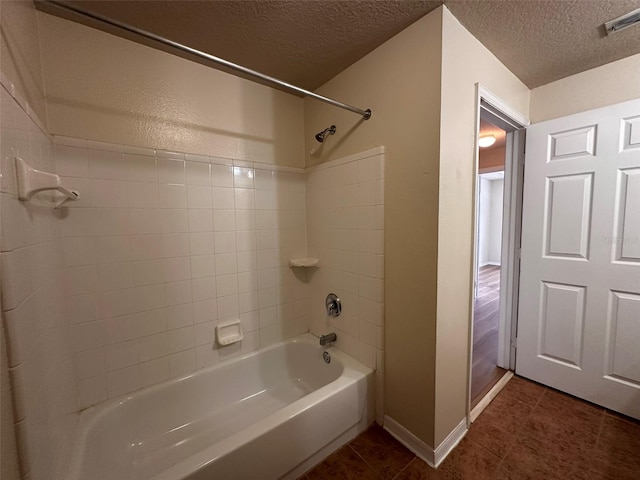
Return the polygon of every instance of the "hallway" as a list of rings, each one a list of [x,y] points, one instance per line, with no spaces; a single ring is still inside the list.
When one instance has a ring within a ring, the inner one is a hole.
[[[497,366],[500,290],[500,266],[486,265],[479,268],[478,296],[474,303],[473,357],[471,395],[473,408],[479,401],[496,383],[507,370]]]

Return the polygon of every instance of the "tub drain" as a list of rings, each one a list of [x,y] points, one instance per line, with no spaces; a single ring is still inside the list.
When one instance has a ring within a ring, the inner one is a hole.
[[[329,364],[331,361],[331,357],[329,352],[328,351],[324,351],[323,354],[323,358],[325,362],[325,363]]]

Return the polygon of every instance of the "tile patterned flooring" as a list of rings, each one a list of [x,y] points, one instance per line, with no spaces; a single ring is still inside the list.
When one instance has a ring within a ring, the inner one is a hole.
[[[436,471],[409,451],[380,427],[375,425],[302,476],[299,480],[337,479],[346,480],[458,480],[462,479],[529,480],[640,480],[640,422],[633,420],[519,377],[514,377],[473,424],[466,436]]]

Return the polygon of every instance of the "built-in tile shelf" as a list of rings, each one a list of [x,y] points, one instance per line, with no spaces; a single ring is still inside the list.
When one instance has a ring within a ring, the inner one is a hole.
[[[302,268],[319,267],[319,258],[305,257],[303,258],[289,259],[289,266],[292,268]]]

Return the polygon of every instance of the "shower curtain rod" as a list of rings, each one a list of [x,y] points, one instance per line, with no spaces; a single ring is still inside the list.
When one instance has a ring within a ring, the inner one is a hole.
[[[37,3],[53,5],[56,8],[62,9],[93,20],[152,40],[223,66],[230,69],[281,87],[292,92],[298,93],[346,110],[359,114],[366,120],[370,118],[373,112],[369,109],[363,110],[353,106],[320,95],[267,75],[220,58],[195,49],[152,33],[112,19],[96,14],[85,11],[76,7],[53,0],[41,0]]]

